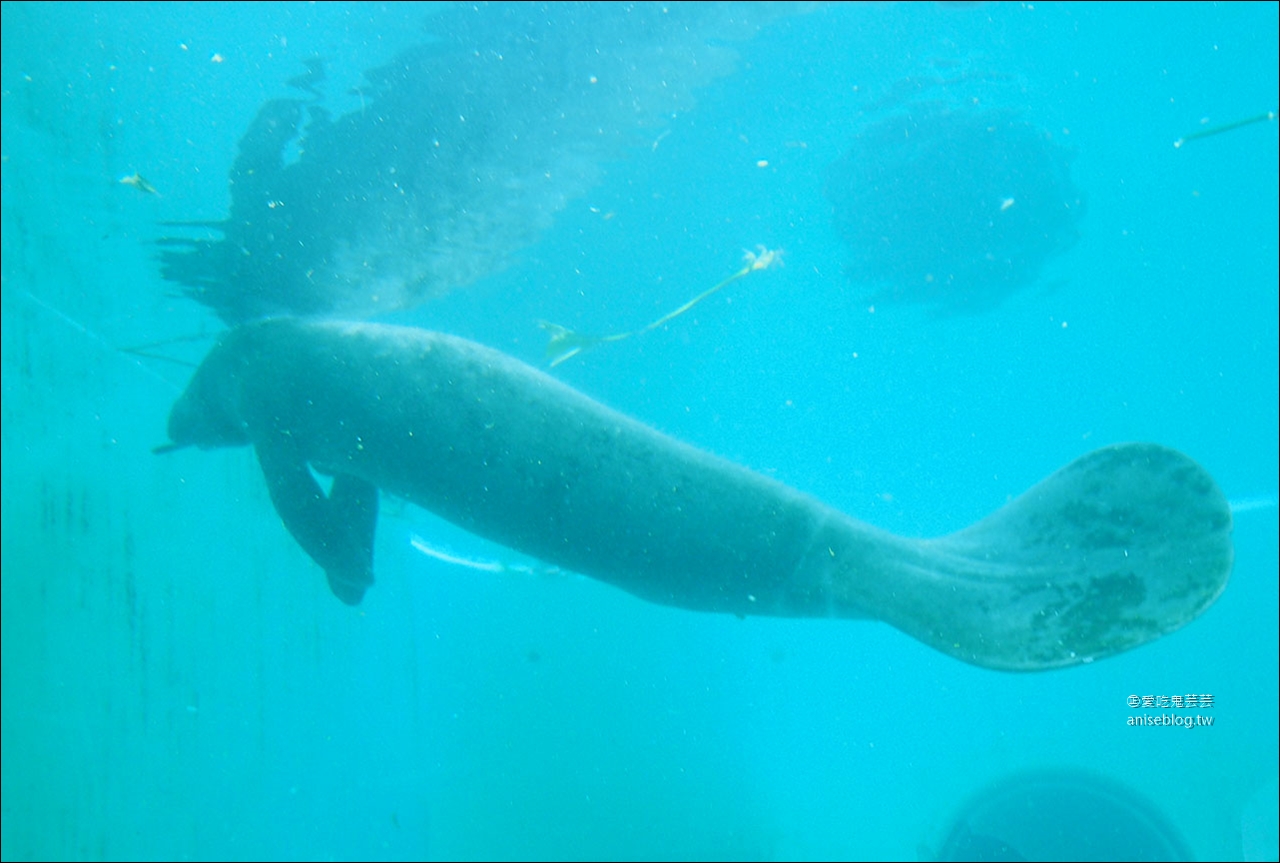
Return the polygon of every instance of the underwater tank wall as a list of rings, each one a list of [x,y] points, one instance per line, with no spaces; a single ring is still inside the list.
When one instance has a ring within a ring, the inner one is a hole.
[[[1098,771],[1137,790],[1172,822],[1197,858],[1274,857],[1277,672],[1276,123],[1267,121],[1172,148],[1210,114],[1209,126],[1275,107],[1277,25],[1274,5],[839,4],[760,29],[734,72],[696,88],[697,106],[601,167],[598,184],[572,200],[505,266],[396,319],[476,338],[532,363],[543,362],[542,318],[594,333],[632,329],[685,301],[740,266],[742,248],[785,248],[784,266],[736,283],[668,326],[567,362],[555,374],[617,408],[900,534],[940,535],[968,524],[1079,454],[1112,441],[1156,440],[1194,455],[1236,500],[1236,568],[1224,597],[1194,625],[1135,652],[1070,671],[1018,677],[966,667],[873,622],[739,620],[660,608],[568,574],[550,574],[409,507],[384,500],[376,586],[359,611],[342,606],[280,524],[249,450],[154,456],[171,403],[223,324],[160,275],[154,243],[176,221],[219,223],[233,210],[228,180],[241,138],[269,100],[301,97],[284,83],[324,56],[334,116],[358,109],[361,76],[424,42],[430,6],[342,4],[5,4],[0,30],[2,427],[0,840],[5,860],[67,857],[915,859],[963,803],[1003,775],[1048,764]],[[833,221],[826,186],[874,98],[942,56],[961,55],[1030,82],[1027,122],[1070,150],[1071,181],[1089,203],[1075,244],[1046,258],[1040,279],[971,314],[948,315],[945,301],[866,306],[845,272],[852,252]],[[1214,693],[1213,728],[1130,727],[1129,695]],[[412,546],[417,536],[465,561],[511,564],[501,573],[425,557]],[[138,174],[159,194],[119,181]]]

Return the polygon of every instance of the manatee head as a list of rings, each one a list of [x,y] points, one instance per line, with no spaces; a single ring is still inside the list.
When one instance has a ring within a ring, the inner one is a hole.
[[[168,424],[169,443],[156,448],[155,452],[162,453],[189,446],[205,449],[247,445],[251,443],[248,427],[238,408],[240,379],[244,370],[243,351],[237,347],[236,331],[232,331],[218,342],[196,371],[186,389],[171,408]]]

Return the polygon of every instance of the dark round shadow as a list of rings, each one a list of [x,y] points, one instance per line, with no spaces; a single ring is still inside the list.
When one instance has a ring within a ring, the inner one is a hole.
[[[1024,117],[1020,109],[937,102],[909,102],[861,126],[848,151],[830,167],[826,189],[837,229],[851,252],[846,271],[868,300],[930,304],[945,312],[971,312],[991,308],[1016,290],[1035,281],[1047,260],[1075,244],[1084,202],[1070,175],[1071,152]]]
[[[1078,769],[1044,769],[1015,774],[992,784],[971,798],[958,812],[935,859],[943,861],[1187,861],[1194,859],[1174,827],[1155,807],[1135,791],[1098,774]]]

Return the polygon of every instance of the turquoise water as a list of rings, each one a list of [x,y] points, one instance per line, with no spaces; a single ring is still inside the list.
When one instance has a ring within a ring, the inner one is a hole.
[[[1113,442],[1148,439],[1188,452],[1238,501],[1234,576],[1220,601],[1184,630],[1124,655],[1066,671],[1016,676],[964,666],[879,623],[720,618],[653,606],[585,578],[522,571],[524,561],[410,507],[384,502],[376,553],[378,583],[357,611],[340,604],[279,523],[249,449],[153,456],[175,395],[221,323],[159,277],[154,243],[164,221],[223,219],[236,144],[265,100],[299,93],[284,86],[314,54],[327,58],[331,110],[357,111],[359,75],[429,37],[428,9],[408,4],[3,4],[3,759],[3,858],[921,858],[939,848],[953,812],[990,781],[1029,768],[1088,768],[1139,791],[1173,823],[1197,858],[1274,857],[1277,732],[1277,123],[1263,122],[1173,148],[1180,136],[1277,108],[1277,5],[843,5],[770,20],[738,49],[738,63],[696,88],[697,103],[618,155],[508,267],[393,319],[457,333],[541,364],[544,318],[595,333],[639,328],[740,268],[743,248],[783,248],[785,265],[739,280],[669,325],[558,365],[558,377],[668,433],[759,470],[891,532],[929,537],[965,527],[1078,455]],[[1071,151],[1071,176],[1087,202],[1077,241],[996,306],[952,314],[930,305],[878,302],[845,275],[850,258],[823,191],[830,169],[903,81],[957,74],[969,74]],[[1213,693],[1213,728],[1129,728],[1129,695]],[[520,564],[496,574],[420,554],[414,537],[468,559]],[[154,196],[117,181],[138,171],[158,190]],[[123,349],[194,335],[196,339],[132,353]]]

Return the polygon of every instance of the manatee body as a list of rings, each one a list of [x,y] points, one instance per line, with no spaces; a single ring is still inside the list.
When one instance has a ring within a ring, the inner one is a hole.
[[[651,601],[694,610],[778,616],[878,618],[961,660],[993,668],[1027,670],[1067,666],[1135,647],[1184,625],[1209,606],[1225,586],[1232,560],[1229,505],[1208,474],[1182,454],[1150,443],[1113,446],[1083,456],[985,520],[952,536],[927,541],[898,537],[866,525],[776,481],[670,438],[499,352],[457,337],[407,327],[280,318],[239,326],[219,339],[170,413],[168,448],[254,445],[276,509],[299,544],[325,571],[335,595],[354,605],[372,582],[372,552],[379,491],[398,495],[480,535],[551,563],[605,581]],[[335,477],[326,495],[309,468]]]

